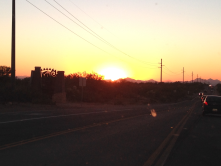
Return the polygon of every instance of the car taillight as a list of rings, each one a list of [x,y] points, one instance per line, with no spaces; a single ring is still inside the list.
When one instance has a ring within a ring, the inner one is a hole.
[[[207,103],[205,100],[204,105],[208,105],[208,101]]]

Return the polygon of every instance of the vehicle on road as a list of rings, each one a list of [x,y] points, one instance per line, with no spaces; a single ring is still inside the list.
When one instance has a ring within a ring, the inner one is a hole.
[[[203,103],[203,113],[202,113],[203,115],[208,114],[217,114],[221,113],[221,96],[213,95],[207,95]]]
[[[204,95],[203,92],[199,92],[199,95],[200,97]]]

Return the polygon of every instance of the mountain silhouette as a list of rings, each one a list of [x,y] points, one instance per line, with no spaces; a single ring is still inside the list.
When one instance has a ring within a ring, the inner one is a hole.
[[[118,79],[119,81],[121,80],[125,80],[130,82],[139,83],[143,83],[150,82],[155,83],[159,81],[157,81],[152,79],[148,80],[138,80],[131,78],[128,77],[123,79]],[[220,83],[221,83],[221,81],[217,79],[216,80],[210,79],[212,78],[208,79],[202,79],[198,78],[198,83],[199,82],[213,85],[214,86]],[[162,82],[169,83],[167,82],[173,83],[171,82],[175,82],[177,81],[166,80]],[[184,82],[191,83],[192,81],[186,81]],[[197,82],[197,79],[193,80],[194,81],[192,82]]]

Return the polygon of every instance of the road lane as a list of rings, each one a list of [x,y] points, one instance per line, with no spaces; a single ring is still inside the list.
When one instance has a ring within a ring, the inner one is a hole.
[[[1,107],[0,112],[0,122],[11,121],[25,119],[29,119],[39,117],[55,116],[72,114],[76,114],[96,112],[111,111],[128,111],[132,110],[141,109],[149,110],[153,108],[153,109],[157,109],[158,112],[165,109],[170,109],[174,106],[179,106],[189,102],[187,101],[184,102],[168,104],[163,104],[143,105],[131,105],[127,106],[109,105],[92,105],[90,108],[90,105],[86,105],[82,107],[54,107],[56,106],[51,107],[41,108],[42,107],[33,109],[31,105],[29,106],[22,106],[16,105]]]
[[[167,159],[170,154],[170,153],[176,142],[180,134],[183,129],[184,126],[188,120],[195,108],[196,103],[194,103],[194,104],[188,112],[173,129],[171,132],[161,144],[156,150],[150,157],[146,163],[145,162],[144,166],[153,166],[151,165],[158,166],[163,166],[165,163]]]
[[[220,166],[221,162],[220,154],[221,146],[221,140],[220,142],[221,134],[221,117],[216,115],[210,116],[203,116],[199,113],[203,111],[198,110],[198,113],[196,110],[190,120],[193,122],[184,126],[185,130],[181,134],[170,155],[165,164],[165,166],[186,166],[186,165],[190,166],[194,166],[198,165],[205,166],[211,165],[216,166]]]
[[[193,103],[187,102],[180,105],[169,105],[160,107],[160,106],[154,108],[157,114],[155,118],[150,115],[150,110],[147,111],[147,107],[145,106],[121,112],[113,112],[97,114],[91,114],[68,117],[53,118],[29,121],[16,123],[16,125],[2,124],[0,126],[3,131],[1,134],[1,138],[6,138],[0,142],[4,144],[29,139],[34,139],[40,136],[44,136],[58,132],[66,131],[69,129],[74,131],[68,133],[32,142],[0,151],[0,160],[3,165],[13,165],[16,163],[25,163],[22,165],[143,165],[147,161],[149,157],[172,130],[189,110]],[[103,124],[89,128],[82,128],[85,126],[103,122]],[[126,117],[131,117],[141,115],[141,116],[108,123],[108,121],[113,121],[117,119],[122,119]],[[73,130],[82,126],[81,130]],[[6,140],[10,138],[10,142]]]
[[[0,124],[14,123],[19,122],[29,121],[38,120],[45,119],[58,118],[62,117],[77,116],[83,115],[96,114],[106,113],[113,112],[122,111],[120,112],[125,111],[130,111],[133,109],[124,109],[122,110],[103,111],[95,112],[81,113],[69,114],[65,114],[53,116],[41,116],[44,115],[43,113],[26,113],[26,115],[36,116],[36,115],[41,117],[33,118],[25,119],[21,119],[9,121],[6,121],[0,122]]]
[[[55,111],[51,110],[51,112],[47,111],[45,116],[41,119],[42,115],[38,118],[33,118],[33,114],[30,119],[26,119],[25,121],[20,121],[25,117],[27,113],[22,113],[22,115],[12,117],[12,119],[17,119],[10,121],[10,117],[10,116],[5,118],[5,119],[9,118],[6,122],[11,122],[13,121],[16,123],[4,123],[4,120],[0,126],[1,131],[0,136],[0,146],[2,145],[20,141],[33,138],[33,137],[37,137],[65,130],[77,128],[107,121],[118,119],[150,113],[150,111],[153,107],[141,106],[143,107],[137,106],[139,107],[132,107],[126,108],[122,107],[112,108],[114,109],[109,108],[104,111],[101,109],[99,107],[95,114],[91,112],[94,111],[94,108],[81,111],[83,112],[79,114],[79,110],[77,110],[77,114],[72,114],[74,116],[68,116],[71,114],[63,115],[65,112],[70,113],[70,110],[65,110]],[[174,105],[176,106],[170,105],[160,105],[154,106],[155,109],[158,113],[162,111],[168,111],[168,110],[172,111],[178,109],[184,105]],[[192,104],[188,102],[184,104],[185,106]],[[36,113],[44,114],[45,112],[41,111]],[[50,116],[49,113],[54,114],[54,116]],[[56,118],[49,118],[51,117],[58,117]],[[72,113],[75,111],[72,109]]]

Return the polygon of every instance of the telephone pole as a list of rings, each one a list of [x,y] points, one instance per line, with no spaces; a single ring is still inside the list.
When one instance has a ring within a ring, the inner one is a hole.
[[[14,89],[15,83],[15,20],[16,16],[15,11],[15,0],[12,0],[12,34],[11,49],[11,80],[12,86]]]
[[[162,82],[162,67],[163,66],[165,65],[162,65],[162,59],[161,58],[161,63],[159,63],[161,66],[161,67],[158,68],[161,68],[161,73],[160,82]]]
[[[193,71],[192,73],[192,84],[193,82]]]
[[[183,68],[183,84],[184,82],[184,66]]]
[[[197,75],[197,84],[198,82],[198,73]]]

